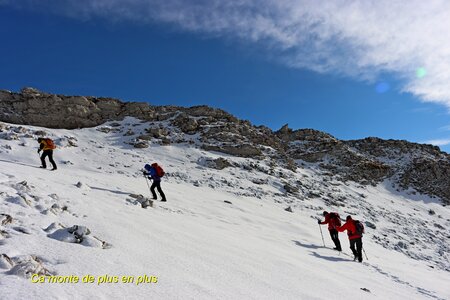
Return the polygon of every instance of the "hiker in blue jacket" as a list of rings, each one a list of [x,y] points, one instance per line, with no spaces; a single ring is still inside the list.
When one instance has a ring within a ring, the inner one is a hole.
[[[153,182],[150,188],[153,198],[155,201],[157,198],[157,194],[156,196],[155,188],[157,189],[162,199],[161,200],[162,202],[166,202],[166,198],[164,193],[162,190],[160,185],[161,181],[161,177],[164,176],[164,172],[162,168],[156,163],[151,164],[153,165],[146,164],[144,167],[145,171],[142,173],[146,176],[150,176],[148,177],[153,180]]]

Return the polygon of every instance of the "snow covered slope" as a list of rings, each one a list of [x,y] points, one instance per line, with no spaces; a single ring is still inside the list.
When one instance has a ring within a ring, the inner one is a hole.
[[[78,130],[62,130],[4,124],[0,141],[0,277],[0,299],[297,299],[450,299],[449,227],[450,223],[450,210],[428,196],[396,192],[387,181],[375,186],[364,186],[355,183],[334,181],[313,164],[304,163],[296,172],[274,166],[270,162],[229,156],[195,148],[195,134],[190,143],[163,146],[151,142],[149,149],[137,149],[127,144],[150,124],[127,117],[123,122]],[[363,239],[364,248],[369,259],[359,264],[351,258],[346,234],[339,234],[344,250],[342,254],[333,251],[326,227],[322,228],[327,248],[323,246],[316,219],[324,209],[366,221],[366,234]],[[153,207],[142,209],[138,195],[151,196],[141,171],[143,164],[158,161],[167,172],[161,184],[169,202],[155,202]],[[39,169],[36,136],[45,134],[55,139],[58,145],[54,155],[59,168],[56,172]],[[33,283],[32,273],[63,276],[94,276],[94,283]],[[288,182],[296,182],[312,197],[299,199],[290,189]],[[134,276],[134,283],[121,283],[122,276]],[[225,158],[227,167],[218,166],[219,158]],[[136,284],[146,276],[147,282]],[[293,212],[285,211],[289,205]],[[113,282],[116,275],[119,282]]]

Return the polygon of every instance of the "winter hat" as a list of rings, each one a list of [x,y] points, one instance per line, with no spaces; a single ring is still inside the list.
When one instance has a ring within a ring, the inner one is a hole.
[[[39,137],[37,140],[39,142],[40,142],[44,139]]]
[[[323,211],[323,216],[325,216],[329,213],[327,211]]]
[[[148,171],[150,171],[151,167],[149,164],[145,164],[144,168]]]
[[[346,221],[348,221],[352,219],[352,218],[349,214],[346,218]]]

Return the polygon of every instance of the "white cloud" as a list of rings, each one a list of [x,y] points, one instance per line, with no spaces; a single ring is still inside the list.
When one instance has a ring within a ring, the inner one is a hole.
[[[95,17],[102,17],[113,20],[128,20],[140,22],[168,23],[184,30],[218,36],[235,38],[265,46],[267,54],[278,59],[290,67],[303,68],[325,73],[334,73],[362,80],[374,80],[382,74],[388,73],[395,76],[403,82],[403,91],[410,92],[424,101],[439,103],[450,108],[450,1],[444,0],[389,0],[367,1],[331,0],[327,1],[307,0],[156,0],[83,0],[74,1],[62,0],[20,0],[10,1],[0,0],[0,3],[36,9],[46,10],[83,19]],[[419,68],[423,68],[427,71],[424,77],[418,78],[415,71]]]
[[[438,129],[441,131],[450,131],[450,125],[445,126],[441,127]]]
[[[429,144],[437,146],[443,146],[450,145],[450,138],[446,139],[437,139],[426,141],[425,140],[424,144]]]

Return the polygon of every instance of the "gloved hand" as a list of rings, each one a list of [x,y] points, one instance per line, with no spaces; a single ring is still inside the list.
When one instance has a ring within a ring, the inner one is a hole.
[[[143,175],[146,176],[148,175],[148,173],[144,171],[143,170]]]
[[[319,225],[321,224],[321,221],[319,219],[317,220]]]
[[[39,154],[41,150],[42,149],[38,149],[37,152]]]

